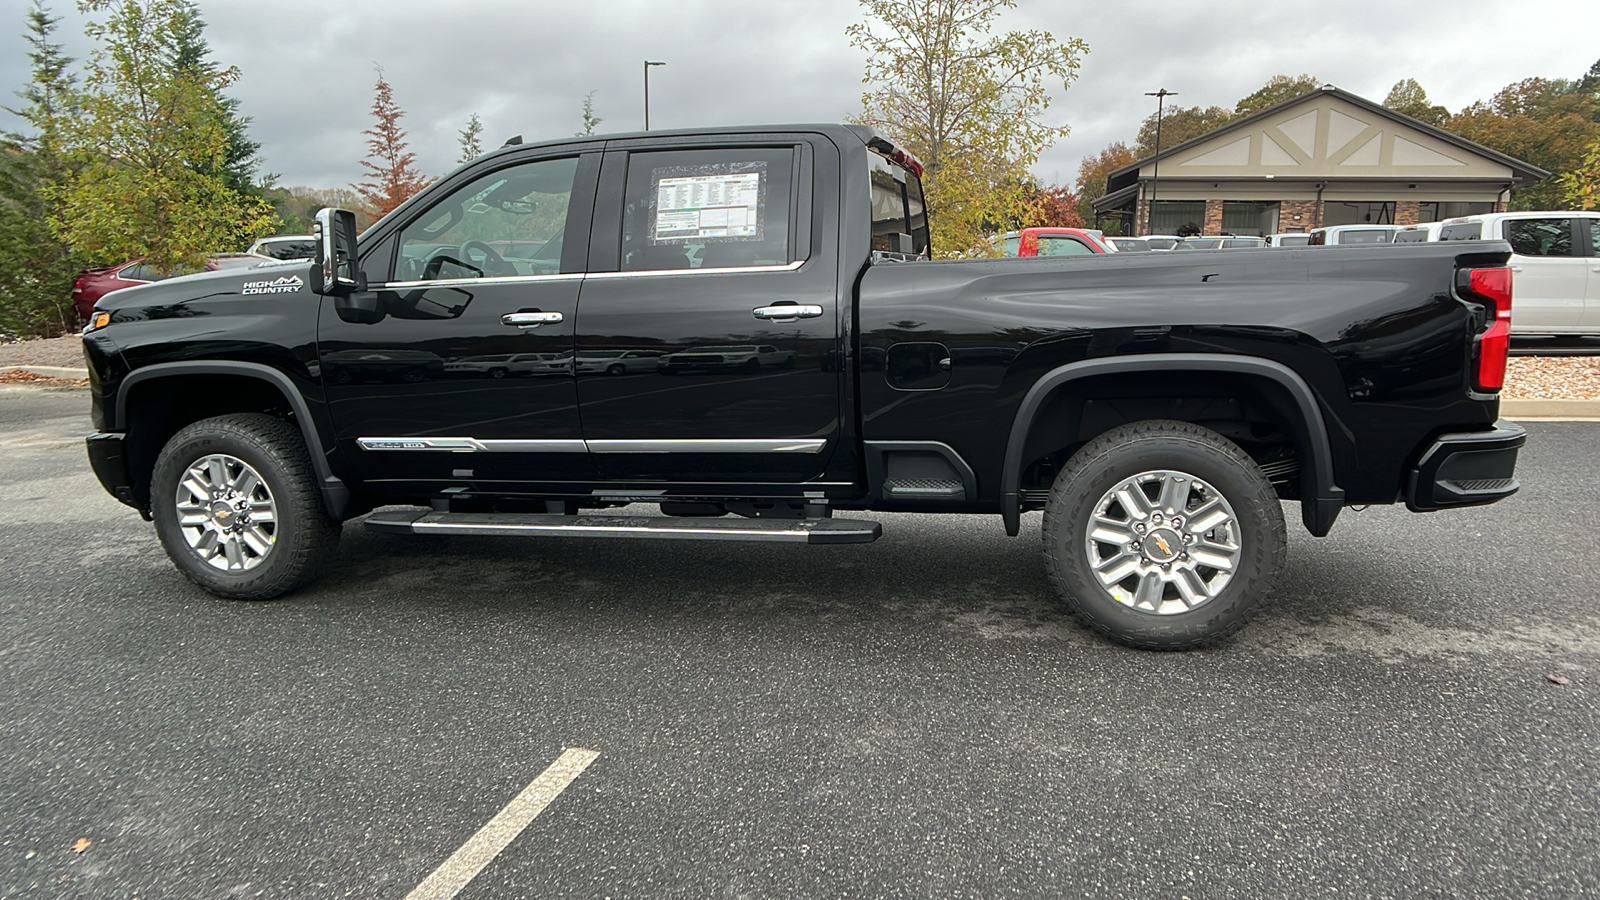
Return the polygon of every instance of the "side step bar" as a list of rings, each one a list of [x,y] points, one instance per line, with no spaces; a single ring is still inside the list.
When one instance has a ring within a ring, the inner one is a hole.
[[[400,510],[375,512],[366,519],[366,526],[378,531],[408,533],[525,536],[556,536],[781,542],[819,544],[869,543],[879,538],[883,532],[878,522],[826,518],[804,519],[700,518],[633,516],[479,513],[456,513],[422,510]]]

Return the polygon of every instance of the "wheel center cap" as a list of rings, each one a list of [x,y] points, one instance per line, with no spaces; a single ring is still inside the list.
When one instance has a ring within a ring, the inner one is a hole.
[[[1143,543],[1143,550],[1148,558],[1158,563],[1167,563],[1177,558],[1182,551],[1183,544],[1181,536],[1175,531],[1169,528],[1155,528],[1148,533]]]
[[[236,513],[234,506],[226,500],[219,500],[211,504],[210,513],[216,525],[223,527],[232,526]]]

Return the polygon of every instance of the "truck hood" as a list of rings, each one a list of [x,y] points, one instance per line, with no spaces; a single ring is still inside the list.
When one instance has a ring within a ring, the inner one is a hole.
[[[204,300],[237,298],[266,300],[285,299],[298,294],[310,295],[309,285],[312,262],[305,260],[292,260],[251,267],[202,272],[111,292],[102,297],[94,306],[97,311],[113,312],[114,321],[132,317],[141,318],[174,317],[183,315],[182,310],[190,304]]]

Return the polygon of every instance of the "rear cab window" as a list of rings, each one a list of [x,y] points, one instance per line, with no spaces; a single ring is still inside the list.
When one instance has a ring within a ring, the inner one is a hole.
[[[1581,254],[1575,253],[1573,238],[1573,218],[1551,218],[1508,219],[1504,224],[1504,235],[1516,255],[1531,257],[1570,257]]]
[[[1481,223],[1475,222],[1445,225],[1441,228],[1438,240],[1443,241],[1453,241],[1476,240],[1481,239]]]
[[[871,249],[876,254],[889,254],[897,258],[929,258],[931,253],[927,213],[919,175],[874,151],[867,154],[870,170],[872,228]]]

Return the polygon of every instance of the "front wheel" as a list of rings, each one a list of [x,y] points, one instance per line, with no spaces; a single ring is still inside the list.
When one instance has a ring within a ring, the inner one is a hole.
[[[163,448],[152,472],[151,511],[158,536],[170,558],[188,579],[215,595],[234,599],[265,600],[287,593],[313,580],[335,554],[342,526],[323,510],[313,468],[299,430],[283,420],[263,414],[234,414],[199,421],[180,430]]]
[[[1098,437],[1074,454],[1056,478],[1046,505],[1043,529],[1044,551],[1050,578],[1077,618],[1088,627],[1120,643],[1144,649],[1187,649],[1210,643],[1236,632],[1258,608],[1286,559],[1286,530],[1277,494],[1259,468],[1238,446],[1207,428],[1176,421],[1154,420],[1123,425]]]

